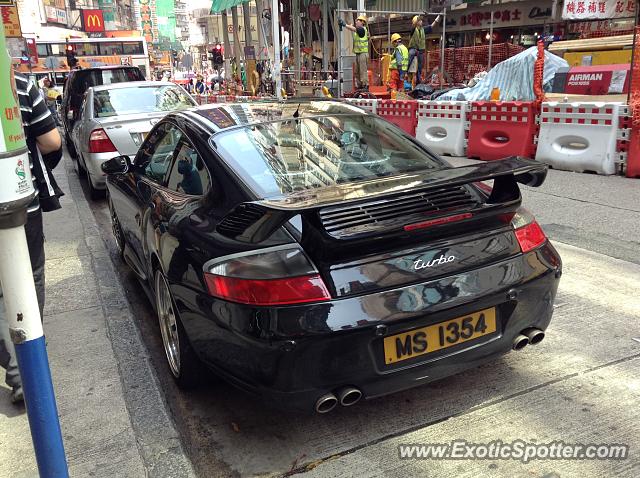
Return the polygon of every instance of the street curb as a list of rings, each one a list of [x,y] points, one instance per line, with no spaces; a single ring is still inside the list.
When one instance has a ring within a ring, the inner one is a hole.
[[[104,238],[100,236],[100,230],[84,194],[79,179],[74,171],[73,161],[65,154],[64,165],[69,185],[69,191],[74,201],[83,230],[98,288],[98,292],[105,319],[107,332],[117,364],[127,410],[140,454],[148,476],[163,478],[191,478],[197,476],[181,444],[180,437],[163,396],[156,373],[135,323],[122,286],[117,276]]]

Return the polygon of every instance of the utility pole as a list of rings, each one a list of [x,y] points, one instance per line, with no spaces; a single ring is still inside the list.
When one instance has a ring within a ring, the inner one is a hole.
[[[328,36],[329,23],[330,21],[327,4],[328,0],[322,0],[322,13],[321,11],[322,19],[322,50],[323,54],[322,61],[322,71],[327,72],[329,68],[329,57],[330,59]]]
[[[245,33],[244,31],[245,41],[245,47],[249,47],[252,46],[251,22],[250,11],[250,2],[242,4],[243,14],[243,18]]]
[[[233,6],[231,9],[232,15],[233,31],[234,45],[234,49],[236,60],[236,67],[238,70],[238,75],[240,71],[240,62],[242,58],[241,45],[239,34],[238,30],[239,26],[237,6]]]
[[[231,68],[229,59],[231,54],[231,50],[229,38],[228,10],[223,10],[222,13],[223,35],[224,49],[224,59],[225,79],[225,83],[227,87],[229,86],[227,82],[231,79]]]
[[[280,40],[279,11],[279,0],[272,0],[271,10],[272,24],[272,32],[274,56],[273,75],[275,82],[275,92],[278,99],[282,99],[282,84],[280,58]]]
[[[262,20],[262,12],[263,8],[262,4],[262,0],[255,0],[256,6],[257,31],[258,39],[258,50],[256,57],[257,60],[262,60],[266,42],[266,39],[264,38]]]
[[[299,87],[301,76],[301,41],[300,37],[301,17],[300,6],[298,1],[294,0],[291,3],[291,10],[292,26],[293,30],[291,36],[291,43],[293,47],[294,59],[294,66],[295,72],[294,76],[296,85],[296,91],[299,91]],[[307,14],[307,21],[311,21],[310,20]]]

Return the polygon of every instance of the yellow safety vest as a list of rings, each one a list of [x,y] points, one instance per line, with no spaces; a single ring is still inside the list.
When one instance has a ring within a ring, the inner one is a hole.
[[[419,50],[425,50],[426,46],[426,36],[424,31],[424,27],[416,27],[413,34],[410,39],[409,48],[415,48]]]
[[[364,27],[365,31],[364,37],[360,37],[357,32],[353,32],[353,51],[355,54],[364,53],[368,53],[369,49],[368,50],[369,42],[369,36],[367,27]]]
[[[396,50],[399,50],[402,56],[402,71],[407,72],[409,65],[409,53],[407,47],[403,44],[399,44],[396,48]],[[395,51],[394,51],[391,62],[389,67],[391,70],[398,69],[396,60]]]

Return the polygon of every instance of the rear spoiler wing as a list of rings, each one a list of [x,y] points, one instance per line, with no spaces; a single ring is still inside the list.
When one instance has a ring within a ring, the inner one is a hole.
[[[280,227],[297,215],[306,216],[326,207],[372,199],[392,194],[423,191],[490,180],[494,180],[494,186],[486,204],[503,204],[521,200],[518,183],[533,187],[542,186],[547,174],[547,166],[536,161],[514,157],[502,160],[445,169],[426,171],[341,185],[302,191],[279,197],[242,203],[229,212],[217,226],[217,231],[236,240],[249,243],[260,243],[268,238]]]

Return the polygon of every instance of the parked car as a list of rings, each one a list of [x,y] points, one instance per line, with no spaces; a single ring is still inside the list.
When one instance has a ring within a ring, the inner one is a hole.
[[[387,121],[345,104],[324,101],[296,104],[262,104],[210,105],[168,115],[153,128],[134,158],[118,157],[104,163],[114,237],[121,255],[134,270],[156,307],[169,369],[180,386],[190,386],[197,381],[201,362],[234,384],[275,404],[323,413],[333,409],[441,379],[495,359],[500,354],[540,342],[551,319],[562,261],[533,216],[523,208],[518,182],[538,187],[546,178],[546,166],[534,161],[514,158],[454,168]],[[481,182],[493,179],[493,189]]]
[[[101,169],[101,164],[112,157],[120,155],[135,155],[143,140],[156,122],[169,112],[193,107],[197,104],[190,95],[180,86],[169,83],[138,81],[90,87],[80,108],[80,112],[71,134],[76,156],[78,172],[86,173],[92,196],[98,196],[105,188],[105,176]]]
[[[144,75],[138,67],[128,66],[106,66],[102,67],[71,70],[65,82],[61,107],[62,113],[62,119],[67,147],[72,157],[76,157],[76,152],[71,141],[71,135],[74,125],[78,118],[80,108],[85,94],[88,89],[93,86],[104,85],[109,85],[121,82],[138,81],[145,81]]]

